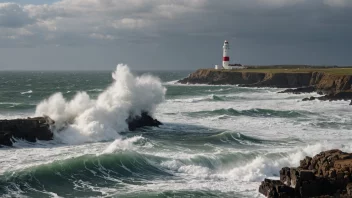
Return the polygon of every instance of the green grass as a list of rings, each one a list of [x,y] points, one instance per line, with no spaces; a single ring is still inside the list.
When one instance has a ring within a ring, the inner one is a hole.
[[[343,75],[352,75],[352,67],[348,68],[278,68],[269,67],[265,68],[254,68],[230,70],[220,70],[210,69],[216,71],[236,72],[246,72],[265,73],[305,73],[318,72],[322,72],[330,74]]]

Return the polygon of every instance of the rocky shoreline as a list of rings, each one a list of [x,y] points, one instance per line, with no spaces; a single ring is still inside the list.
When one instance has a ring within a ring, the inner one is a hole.
[[[305,98],[304,101],[317,99],[326,101],[339,100],[352,100],[352,75],[349,75],[341,73],[327,72],[323,70],[311,71],[312,70],[303,71],[298,70],[293,72],[289,72],[284,69],[278,70],[263,69],[261,70],[250,69],[244,70],[224,70],[200,69],[183,79],[178,81],[178,83],[185,84],[198,84],[221,85],[237,85],[245,87],[265,87],[288,88],[288,89],[280,93],[293,93],[295,94],[316,92],[325,96]]]
[[[25,140],[31,142],[36,142],[37,140],[48,141],[53,140],[54,136],[53,130],[52,130],[55,126],[55,121],[46,116],[42,117],[39,117],[23,119],[7,120],[0,120],[0,145],[7,146],[12,146],[16,139],[20,139]],[[140,116],[130,116],[126,121],[128,125],[129,130],[132,131],[136,130],[136,129],[148,126],[155,127],[162,125],[158,120],[153,118],[147,113],[143,112]]]
[[[286,69],[276,70],[271,70],[271,68],[256,70],[255,69],[241,70],[224,70],[202,69],[196,71],[178,82],[182,84],[198,84],[221,85],[237,85],[245,87],[265,87],[288,88],[280,93],[302,94],[313,93],[317,93],[322,96],[304,98],[303,101],[316,100],[330,101],[341,100],[352,100],[352,76],[340,71],[335,73],[333,69],[326,72],[322,70],[318,71],[286,71]],[[258,191],[265,196],[271,198],[331,197],[348,197],[352,198],[352,153],[346,153],[339,150],[329,150],[321,153],[313,157],[307,157],[301,161],[299,167],[285,167],[280,170],[280,180],[265,179],[261,184]]]
[[[313,157],[307,157],[300,161],[300,167],[285,167],[280,170],[280,180],[275,180],[265,179],[261,184],[259,188],[259,192],[269,198],[285,198],[316,197],[352,197],[352,153],[346,153],[339,150],[332,150],[323,152]]]

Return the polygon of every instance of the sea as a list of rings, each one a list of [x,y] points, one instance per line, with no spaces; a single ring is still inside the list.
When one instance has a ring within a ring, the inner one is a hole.
[[[0,197],[116,197],[120,198],[145,197],[183,197],[187,198],[198,197],[264,197],[257,191],[264,178],[278,179],[280,168],[298,166],[301,159],[329,149],[340,149],[347,152],[352,152],[352,119],[351,108],[348,101],[302,101],[302,99],[317,94],[299,94],[277,93],[284,89],[272,88],[249,88],[236,85],[180,85],[176,81],[183,78],[193,71],[131,71],[127,65],[119,64],[115,71],[49,71],[17,72],[5,71],[0,72],[0,119],[13,119],[47,115],[56,121],[54,140],[31,143],[18,139],[13,147],[0,147]],[[130,132],[125,120],[131,115],[137,115],[146,110],[164,124],[157,128],[149,127]]]

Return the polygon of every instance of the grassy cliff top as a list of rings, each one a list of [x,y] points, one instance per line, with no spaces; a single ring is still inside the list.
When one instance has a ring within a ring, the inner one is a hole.
[[[280,68],[274,67],[262,67],[264,68],[256,67],[250,67],[246,69],[222,70],[220,70],[210,69],[209,70],[219,71],[230,72],[246,72],[265,73],[305,73],[318,72],[322,72],[330,74],[343,75],[352,75],[352,67],[347,67],[341,68],[343,67],[337,68],[311,68],[313,67],[307,68],[295,68],[287,67],[289,68],[281,67]]]

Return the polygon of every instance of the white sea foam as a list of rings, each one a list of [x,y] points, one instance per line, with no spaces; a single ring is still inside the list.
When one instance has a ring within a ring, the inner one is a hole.
[[[117,139],[112,143],[102,152],[103,154],[112,153],[118,150],[133,150],[136,148],[135,143],[137,143],[139,141],[144,140],[144,138],[140,136],[136,136],[131,138],[125,139]]]
[[[174,80],[172,81],[165,82],[162,84],[167,85],[172,85],[177,84],[178,80]]]
[[[32,90],[28,90],[30,91],[21,92],[22,95],[27,94],[33,93],[33,91]]]
[[[184,174],[182,173],[193,175],[191,176],[200,177],[204,177],[208,176],[211,172],[211,171],[209,168],[197,165],[192,165],[194,164],[187,165],[178,160],[173,160],[169,161],[166,161],[161,163],[161,166],[179,173]]]
[[[284,155],[279,158],[275,158],[264,155],[259,156],[242,166],[236,167],[230,170],[231,171],[226,170],[218,174],[213,175],[214,177],[218,177],[232,179],[239,181],[254,182],[261,182],[264,178],[278,176],[279,172],[282,167],[292,167],[299,166],[299,162],[306,156],[313,156],[324,150],[328,150],[341,147],[341,145],[332,144],[328,144],[316,143],[318,144],[311,145],[301,148],[297,148],[292,151],[288,152],[288,155]],[[351,147],[346,147],[343,151],[351,151]]]
[[[114,81],[110,87],[100,94],[96,100],[91,99],[89,95],[85,92],[78,92],[74,98],[70,101],[66,100],[61,93],[56,93],[49,98],[43,101],[37,106],[36,113],[37,116],[47,115],[56,121],[56,128],[59,129],[65,127],[65,130],[57,132],[56,136],[64,142],[73,144],[85,142],[90,142],[115,139],[119,137],[118,132],[124,131],[128,129],[126,119],[130,116],[140,115],[143,110],[153,114],[156,106],[164,100],[166,90],[162,85],[158,78],[148,75],[143,75],[139,77],[134,77],[126,65],[119,64],[116,70],[112,75]]]

